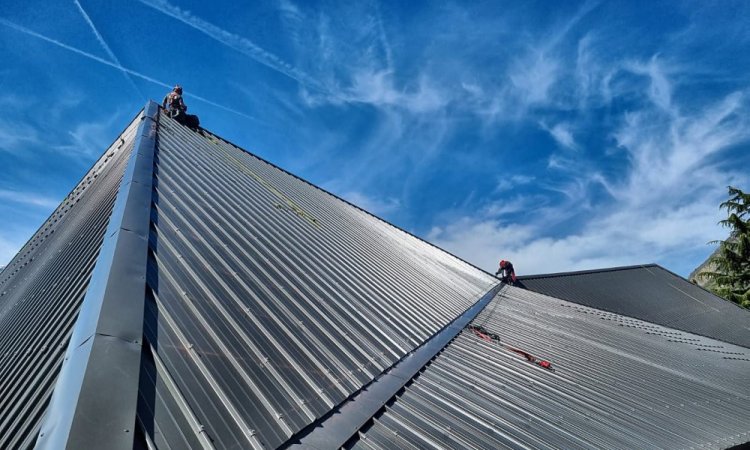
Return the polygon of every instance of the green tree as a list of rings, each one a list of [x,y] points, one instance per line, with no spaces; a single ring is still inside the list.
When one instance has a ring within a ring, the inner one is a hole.
[[[711,281],[711,289],[719,296],[750,309],[750,195],[729,185],[728,189],[730,198],[719,206],[727,211],[728,217],[718,223],[731,230],[728,239],[714,242],[719,244],[719,250],[709,259],[708,270],[700,274],[701,277]]]

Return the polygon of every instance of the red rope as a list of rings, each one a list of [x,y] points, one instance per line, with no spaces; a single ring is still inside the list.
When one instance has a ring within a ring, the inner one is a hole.
[[[523,357],[528,361],[544,369],[554,372],[555,370],[552,366],[551,362],[537,358],[529,353],[517,348],[515,348],[503,343],[498,335],[490,332],[480,326],[468,325],[467,328],[471,330],[475,335],[488,342],[494,342],[506,349]]]

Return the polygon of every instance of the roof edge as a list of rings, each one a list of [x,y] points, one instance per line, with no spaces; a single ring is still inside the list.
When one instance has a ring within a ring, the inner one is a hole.
[[[470,307],[448,324],[369,383],[350,396],[323,416],[290,438],[281,448],[295,446],[314,449],[340,448],[347,442],[395,395],[427,364],[449,344],[486,306],[500,291],[504,284],[498,283],[485,293]]]
[[[104,151],[93,164],[79,179],[62,199],[61,204],[51,211],[47,217],[38,228],[19,249],[19,251],[9,260],[5,266],[0,267],[0,276],[4,271],[16,266],[24,250],[46,225],[52,222],[55,215],[61,208],[62,203],[73,195],[77,187],[81,185],[84,181],[97,167],[101,167],[100,164],[105,158],[107,152],[117,140],[142,113],[145,110],[141,109],[133,117],[112,142],[106,147]]]
[[[738,304],[724,298],[718,295],[707,288],[696,283],[691,281],[689,278],[686,278],[662,266],[656,265],[656,266],[669,273],[700,289],[711,295],[740,309],[741,310],[746,311],[749,309],[743,307]],[[738,345],[737,343],[733,345]]]
[[[691,282],[690,280],[656,263],[650,263],[646,264],[625,266],[619,266],[610,268],[594,269],[578,271],[551,273],[543,274],[518,276],[518,280],[522,281],[526,280],[546,278],[552,278],[590,274],[611,272],[637,269],[642,268],[651,268],[656,267],[690,284],[723,301],[735,306],[743,311],[747,309],[735,303],[725,299],[719,296],[710,290],[696,283]],[[530,290],[521,284],[519,287]]]
[[[402,232],[430,246],[451,256],[473,268],[489,276],[494,278],[493,274],[462,258],[416,235],[380,217],[345,199],[277,165],[265,159],[202,127],[199,128],[203,131],[206,132],[230,145],[268,165],[320,191],[325,193],[338,200]]]
[[[143,319],[145,303],[145,286],[155,153],[157,136],[158,104],[149,100],[143,111],[128,162],[123,175],[100,250],[66,353],[36,444],[36,448],[101,448],[129,450],[133,448],[143,332]]]
[[[560,298],[553,295],[529,288],[522,283],[523,280],[528,280],[548,278],[557,278],[561,277],[628,270],[632,270],[642,268],[658,268],[694,287],[700,289],[720,301],[733,306],[743,311],[747,311],[747,309],[735,303],[725,299],[717,295],[704,287],[694,283],[678,274],[655,263],[648,264],[616,267],[610,268],[547,274],[533,275],[518,277],[519,282],[516,286],[525,290],[549,297],[558,300],[610,313],[656,325],[685,333],[689,333],[706,338],[732,345],[750,349],[750,347],[744,345],[736,341],[732,341],[718,336],[701,333],[696,330],[691,330],[684,328],[677,327],[677,324],[671,324],[661,323],[611,308],[607,308],[584,303],[577,302],[573,300]]]
[[[578,271],[560,272],[529,275],[519,276],[518,279],[521,280],[527,279],[550,278],[579,275],[586,274],[601,273],[618,271],[631,270],[652,267],[657,267],[668,270],[655,263],[649,263],[647,264],[643,264],[624,266],[619,266],[607,268],[582,270]]]

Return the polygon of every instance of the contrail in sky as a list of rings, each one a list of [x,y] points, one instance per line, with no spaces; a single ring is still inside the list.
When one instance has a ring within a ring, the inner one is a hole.
[[[247,38],[234,34],[193,15],[189,11],[185,11],[165,0],[137,0],[141,3],[181,22],[195,29],[230,48],[241,53],[270,68],[298,82],[303,85],[321,92],[328,93],[327,89],[312,77],[273,54],[265,50]]]
[[[385,31],[379,6],[378,7],[377,2],[374,7],[375,9],[375,18],[378,34],[379,39],[385,55],[386,63],[387,70],[391,71],[393,69],[392,50]]]
[[[126,73],[166,88],[171,90],[173,86],[143,74],[124,67],[119,64],[109,61],[53,39],[11,22],[4,18],[0,17],[0,24],[1,24],[20,32],[37,38],[82,56]],[[194,94],[186,94],[186,96],[200,101],[223,110],[227,111],[252,120],[257,121],[259,120],[256,118],[236,110],[219,104]]]
[[[90,27],[92,31],[102,47],[109,56],[113,62],[120,66],[122,65],[119,60],[100,34],[93,22],[78,0],[74,0],[75,5],[76,5],[83,17]],[[123,75],[134,89],[142,98],[147,98],[136,85],[133,81],[129,74],[123,71]]]

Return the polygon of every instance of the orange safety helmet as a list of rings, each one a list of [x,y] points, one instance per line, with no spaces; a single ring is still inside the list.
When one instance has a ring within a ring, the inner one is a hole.
[[[499,264],[500,267],[503,268],[505,266],[506,262],[505,260],[501,260]]]

